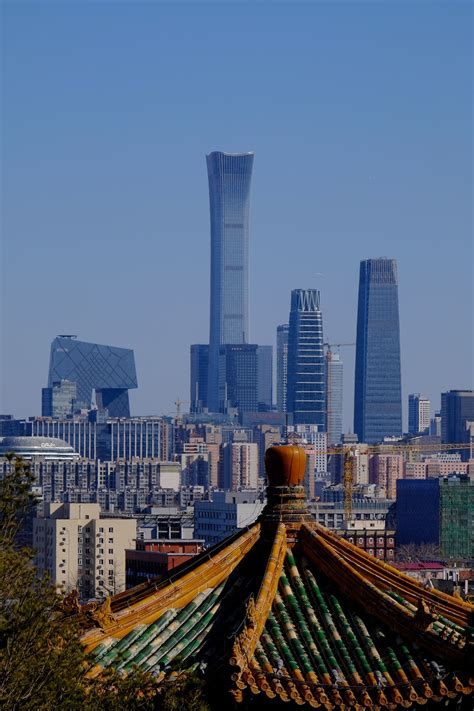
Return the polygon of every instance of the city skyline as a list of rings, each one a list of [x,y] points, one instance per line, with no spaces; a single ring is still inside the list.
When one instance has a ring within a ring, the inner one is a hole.
[[[121,343],[135,350],[141,387],[131,395],[131,413],[168,413],[188,391],[188,344],[207,341],[209,228],[203,155],[210,149],[254,150],[258,157],[252,189],[252,342],[274,344],[275,327],[286,320],[288,292],[300,284],[317,287],[323,293],[325,329],[329,341],[354,340],[358,261],[381,253],[395,256],[403,277],[400,289],[404,404],[409,392],[424,392],[438,411],[441,391],[471,387],[472,343],[469,190],[470,181],[469,36],[469,9],[458,4],[453,14],[443,7],[386,8],[383,15],[369,7],[346,8],[360,34],[340,24],[337,10],[326,6],[281,8],[270,17],[263,8],[232,9],[234,30],[255,25],[245,36],[248,57],[222,53],[222,67],[215,66],[215,47],[205,47],[210,32],[222,47],[232,40],[220,9],[201,14],[191,9],[184,21],[172,7],[149,8],[135,15],[120,7],[111,19],[104,8],[41,9],[26,4],[27,13],[3,8],[8,26],[5,121],[9,137],[5,159],[5,216],[1,410],[22,416],[39,413],[48,345],[57,332],[77,332],[91,341]],[[190,43],[185,58],[169,77],[162,71],[163,97],[149,81],[161,57],[178,57],[183,43]],[[351,428],[353,353],[345,357],[345,430]],[[154,30],[158,23],[174,28],[180,23],[179,45],[156,47]],[[223,96],[201,103],[198,97],[214,79],[217,83],[228,72],[237,80],[230,86],[219,82]],[[143,40],[132,58],[122,48],[135,34]],[[282,82],[288,101],[272,110]],[[121,82],[115,80],[105,56],[121,68]],[[84,66],[83,45],[91,31],[90,53]],[[393,72],[393,61],[402,61],[401,82]],[[467,321],[457,317],[461,305],[468,305]],[[445,331],[441,344],[436,335],[440,321]],[[34,52],[36,63],[18,61]],[[279,58],[282,37],[289,51]],[[309,74],[318,92],[307,90]],[[405,45],[405,59],[400,60],[399,43]],[[421,277],[426,300],[419,301]],[[111,32],[105,40],[101,30],[110,25]],[[119,102],[125,94],[131,110]],[[35,308],[38,298],[49,308]],[[98,72],[86,71],[89,60]],[[143,107],[136,117],[133,106]]]

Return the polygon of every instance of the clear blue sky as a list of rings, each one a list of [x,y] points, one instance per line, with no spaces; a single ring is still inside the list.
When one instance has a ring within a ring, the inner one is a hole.
[[[176,398],[189,399],[189,344],[208,339],[209,301],[209,220],[205,153],[213,150],[256,151],[251,207],[251,337],[254,342],[273,343],[277,324],[287,321],[291,288],[315,286],[321,288],[325,336],[336,341],[355,341],[359,260],[379,256],[396,257],[399,266],[404,412],[407,392],[424,391],[438,408],[441,390],[472,386],[473,366],[472,133],[472,4],[468,2],[145,2],[9,2],[3,1],[3,124],[2,383],[0,410],[20,416],[39,413],[41,388],[46,384],[50,342],[57,333],[76,333],[81,338],[135,349],[139,386],[132,396],[133,414],[171,413]],[[354,349],[345,349],[345,428],[352,426]]]

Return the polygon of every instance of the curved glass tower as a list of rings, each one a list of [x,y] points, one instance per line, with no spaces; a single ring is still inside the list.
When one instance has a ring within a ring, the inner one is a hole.
[[[249,269],[249,209],[251,177],[254,157],[254,153],[242,153],[232,154],[215,151],[206,156],[209,185],[211,236],[211,275],[208,395],[208,409],[217,413],[219,406],[219,346],[226,344],[244,344],[249,342]]]
[[[373,443],[382,441],[384,436],[402,434],[401,378],[397,264],[395,259],[378,258],[365,260],[360,263],[355,379],[354,430],[357,434],[360,442]]]

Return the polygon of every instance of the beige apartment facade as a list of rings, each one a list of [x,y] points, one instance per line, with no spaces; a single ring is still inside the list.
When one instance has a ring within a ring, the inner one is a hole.
[[[81,600],[105,597],[125,590],[125,549],[135,548],[136,530],[136,520],[128,518],[100,518],[100,504],[56,503],[45,504],[44,515],[33,520],[33,545],[36,551],[35,562],[39,572],[48,574],[52,583],[59,586],[67,592],[77,588]]]

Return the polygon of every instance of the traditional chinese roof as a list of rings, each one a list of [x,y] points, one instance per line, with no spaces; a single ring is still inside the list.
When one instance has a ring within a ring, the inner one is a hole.
[[[110,666],[129,674],[138,666],[162,679],[183,669],[206,665],[206,674],[213,676],[241,702],[248,693],[314,707],[339,708],[355,706],[399,708],[469,694],[474,689],[474,674],[472,670],[474,607],[444,593],[426,589],[416,581],[347,542],[313,521],[307,512],[301,483],[304,470],[304,452],[296,447],[280,447],[267,452],[269,480],[268,504],[258,522],[173,571],[170,577],[141,585],[108,600],[101,609],[88,613],[96,624],[82,636],[92,661],[91,676]]]

